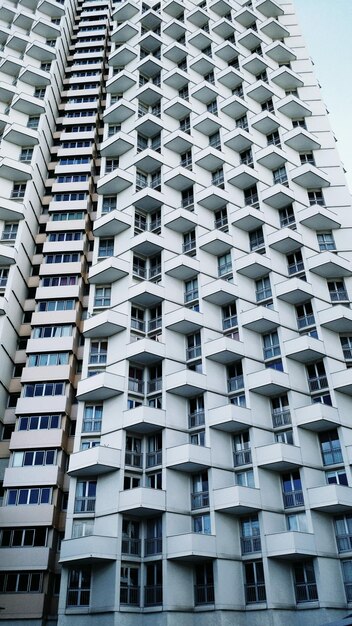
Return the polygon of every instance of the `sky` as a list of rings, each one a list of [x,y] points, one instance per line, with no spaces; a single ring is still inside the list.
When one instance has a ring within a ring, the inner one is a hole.
[[[294,0],[294,3],[303,35],[310,55],[315,65],[315,74],[322,88],[322,97],[329,111],[330,124],[338,142],[337,147],[342,162],[347,171],[346,176],[351,193],[352,191],[352,0]]]

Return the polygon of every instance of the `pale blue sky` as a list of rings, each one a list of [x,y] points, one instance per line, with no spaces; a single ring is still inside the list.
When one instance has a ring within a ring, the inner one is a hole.
[[[347,171],[346,176],[352,192],[352,0],[293,0],[295,5],[301,29],[307,45],[309,53],[315,63],[315,74],[322,87],[322,96],[330,113],[330,124],[338,141],[337,146],[341,160]]]

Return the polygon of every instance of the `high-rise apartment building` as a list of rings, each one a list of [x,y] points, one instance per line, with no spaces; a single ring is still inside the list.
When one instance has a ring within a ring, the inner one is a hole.
[[[163,0],[156,2],[129,0],[3,0],[0,10],[0,194],[0,481],[0,622],[12,626],[251,626],[316,626],[345,615],[352,607],[352,309],[351,203],[324,106],[290,0]]]

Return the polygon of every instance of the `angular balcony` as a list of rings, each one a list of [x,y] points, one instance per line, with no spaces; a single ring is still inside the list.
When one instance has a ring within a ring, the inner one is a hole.
[[[123,93],[128,90],[135,85],[137,81],[135,76],[130,72],[126,70],[122,70],[116,74],[111,78],[107,81],[106,85],[107,93]]]
[[[216,231],[211,231],[199,237],[199,248],[203,250],[208,253],[218,257],[219,256],[223,255],[227,252],[232,249],[233,243],[232,236],[219,230],[214,230]]]
[[[261,44],[264,43],[262,37],[258,35],[256,31],[254,31],[251,27],[244,32],[237,36],[237,43],[240,44],[246,48],[251,51],[252,50]]]
[[[263,306],[257,306],[242,313],[242,326],[252,331],[262,334],[270,332],[277,328],[280,324],[280,318],[278,312]]]
[[[11,123],[13,124],[8,125],[6,129],[3,134],[3,139],[12,143],[19,146],[25,146],[27,147],[36,145],[39,141],[38,132],[36,131],[16,123]]]
[[[308,335],[304,335],[284,342],[286,356],[298,362],[306,364],[320,359],[327,355],[323,341],[317,339]]]
[[[186,152],[191,149],[194,143],[192,137],[179,129],[178,129],[167,135],[164,141],[164,147],[165,147],[179,154]]]
[[[114,123],[119,124],[125,121],[135,114],[135,105],[126,99],[122,98],[115,103],[104,110],[103,117],[104,122],[110,124]]]
[[[311,116],[312,115],[312,111],[307,104],[302,102],[299,98],[293,95],[289,95],[279,101],[277,105],[277,109],[283,114],[292,119],[294,119]]]
[[[92,266],[89,271],[89,282],[92,284],[103,284],[107,283],[110,284],[128,275],[130,271],[130,266],[128,262],[115,257],[111,257],[103,260]]]
[[[219,72],[218,72],[217,76],[218,82],[231,90],[238,88],[242,83],[244,79],[242,73],[236,69],[232,66],[229,66]]]
[[[232,514],[238,516],[252,514],[262,509],[261,491],[258,489],[237,485],[213,490],[214,509],[218,512]]]
[[[241,164],[234,168],[229,171],[227,179],[228,183],[232,184],[236,188],[244,190],[262,181],[259,175],[255,169],[245,164]]]
[[[235,46],[232,41],[227,40],[214,47],[214,54],[221,59],[227,63],[231,62],[236,58],[237,58],[239,54],[239,50]],[[226,27],[228,31],[233,29],[232,25],[225,21],[222,26],[224,31]]]
[[[28,65],[22,69],[19,75],[19,80],[24,82],[35,87],[44,87],[49,85],[51,81],[51,77],[49,72],[44,71],[36,67]]]
[[[256,5],[256,9],[260,12],[266,17],[278,17],[284,14],[283,10],[276,1],[272,0],[260,0]]]
[[[284,393],[291,389],[289,377],[287,373],[275,370],[271,368],[268,368],[263,370],[249,374],[247,378],[249,390],[255,393],[269,397],[273,397]]]
[[[204,30],[200,29],[189,35],[188,40],[188,44],[190,44],[195,47],[199,50],[201,51],[212,43],[212,39],[209,34],[207,34]]]
[[[118,542],[116,537],[103,536],[94,534],[92,535],[63,540],[61,544],[60,555],[60,563],[71,564],[94,564],[98,565],[105,562],[114,561],[117,557],[117,548]]]
[[[184,71],[177,68],[174,68],[168,72],[164,76],[163,82],[167,85],[177,90],[179,90],[187,86],[190,81],[188,73]]]
[[[188,188],[196,183],[196,174],[190,170],[182,166],[178,166],[169,172],[164,176],[164,183],[177,191],[182,191]]]
[[[191,89],[191,96],[192,96],[204,104],[208,104],[216,98],[218,93],[216,87],[212,86],[208,81],[203,81]]]
[[[264,34],[273,40],[282,39],[286,38],[290,36],[290,31],[275,19],[271,17],[260,26],[260,32]]]
[[[278,89],[274,86],[270,85],[262,80],[257,80],[254,84],[247,87],[246,92],[247,97],[251,98],[260,104],[275,96],[276,97],[280,97]]]
[[[116,8],[113,11],[112,18],[117,22],[121,22],[130,21],[132,17],[139,13],[140,9],[138,3],[136,3],[131,0],[127,0],[117,4]]]
[[[220,338],[209,341],[204,345],[204,357],[224,365],[240,360],[245,356],[245,352],[244,343],[228,337],[220,337]]]
[[[322,326],[337,333],[348,333],[352,332],[352,310],[341,304],[322,310],[319,314],[320,322],[321,326]]]
[[[350,369],[345,369],[340,371],[332,373],[332,378],[333,386],[334,390],[352,396],[352,379]]]
[[[169,260],[165,264],[165,274],[172,276],[174,278],[184,281],[186,281],[199,274],[200,270],[199,260],[193,258],[186,255],[180,255]]]
[[[108,157],[118,157],[124,154],[133,148],[134,148],[134,141],[131,140],[131,136],[127,134],[120,131],[111,137],[109,137],[104,141],[100,144],[100,150],[101,156]]]
[[[181,63],[187,54],[187,48],[183,44],[176,42],[178,41],[174,41],[166,47],[165,46],[163,53],[163,57],[166,58],[176,64]]]
[[[0,265],[3,266],[8,266],[13,264],[16,262],[17,252],[15,249],[9,246],[3,245],[5,244],[0,244]]]
[[[254,279],[258,279],[268,274],[271,270],[271,262],[269,258],[256,252],[252,252],[239,258],[236,262],[237,268],[237,272],[249,278]]]
[[[121,464],[121,450],[109,447],[103,445],[99,445],[86,450],[79,451],[72,454],[70,456],[69,468],[67,472],[70,476],[76,477],[89,476],[98,476],[118,470]]]
[[[138,306],[149,308],[154,306],[162,302],[165,298],[165,288],[158,284],[153,283],[148,281],[149,282],[143,282],[130,286],[128,292],[128,300],[132,302]]]
[[[181,533],[183,534],[168,536],[167,539],[167,556],[168,560],[173,560],[194,563],[206,560],[215,559],[217,555],[216,550],[216,536],[202,533]]]
[[[56,57],[56,51],[52,48],[43,42],[35,41],[30,43],[26,51],[26,54],[42,62],[49,61],[53,61]]]
[[[191,10],[189,14],[188,15],[188,19],[191,23],[199,28],[201,28],[207,24],[209,17],[206,11],[201,8],[196,7],[195,9]]]
[[[249,206],[245,206],[245,207],[231,211],[230,218],[231,223],[235,226],[240,229],[248,232],[257,229],[265,223],[265,217],[263,212],[258,209]]]
[[[300,407],[295,409],[296,422],[297,426],[316,432],[320,432],[332,429],[341,423],[338,410],[331,406],[320,403],[309,404],[309,405]]]
[[[209,146],[197,152],[194,158],[194,161],[196,165],[210,172],[212,172],[222,167],[225,162],[225,160],[221,152],[215,148]]]
[[[325,252],[321,252],[307,259],[310,271],[326,279],[335,278],[336,276],[343,277],[352,276],[352,267],[350,261],[332,252],[326,251]]]
[[[315,204],[299,212],[297,216],[300,223],[314,230],[323,230],[325,229],[330,230],[336,229],[341,227],[341,223],[336,213],[335,213],[323,206]]]
[[[231,118],[236,119],[246,114],[249,109],[248,104],[242,99],[235,95],[232,95],[221,103],[220,110]]]
[[[121,23],[112,31],[111,36],[111,41],[121,45],[127,42],[139,33],[139,29],[135,25],[128,21],[124,23]]]
[[[248,149],[252,146],[253,142],[253,138],[251,134],[247,131],[241,128],[235,128],[224,136],[224,144],[231,149],[236,152],[241,152]]]
[[[109,61],[108,59],[109,66],[122,68],[138,57],[136,50],[131,46],[126,44],[119,47],[113,52],[109,55]]]
[[[282,63],[288,63],[292,61],[296,60],[297,56],[287,45],[280,41],[276,41],[272,43],[265,47],[265,52],[266,56],[275,61],[279,64]]]
[[[87,338],[110,337],[122,331],[126,330],[128,322],[128,316],[113,310],[106,310],[90,317],[84,323],[83,335]]]
[[[266,71],[268,68],[272,70],[273,65],[267,62],[263,57],[256,53],[253,53],[242,62],[242,69],[244,69],[255,76],[256,76],[262,72]]]
[[[283,228],[279,230],[270,234],[267,239],[269,247],[274,249],[283,254],[289,254],[302,247],[303,245],[302,235],[296,231],[289,228]]]
[[[19,163],[16,161],[8,157],[4,157],[0,159],[0,175],[1,177],[11,181],[26,181],[30,179],[32,174],[32,170],[31,166],[23,163]]]
[[[223,126],[216,115],[210,112],[206,111],[198,116],[194,122],[193,127],[195,129],[207,136],[209,136],[215,133]],[[224,124],[225,128],[227,127],[225,122]]]
[[[202,298],[207,301],[217,305],[222,306],[228,304],[234,300],[239,298],[239,290],[237,286],[224,280],[218,279],[208,283],[202,287]]]
[[[265,167],[270,170],[275,170],[279,168],[284,165],[288,161],[287,156],[285,152],[280,148],[276,146],[270,145],[263,148],[256,153],[256,159],[259,164]]]
[[[138,517],[149,517],[166,511],[166,492],[162,490],[142,487],[139,487],[119,492],[119,512],[129,514]]]
[[[166,391],[174,394],[189,398],[197,396],[204,392],[207,388],[206,376],[201,373],[186,369],[166,375]]]
[[[309,488],[308,492],[310,507],[312,510],[332,514],[338,514],[348,512],[352,509],[352,487],[336,484],[330,484],[321,486]]]
[[[164,221],[164,225],[168,228],[182,234],[186,233],[193,229],[198,223],[198,216],[192,212],[186,209],[175,209],[165,216]]]
[[[283,142],[291,148],[298,152],[311,151],[320,149],[321,145],[318,141],[314,134],[310,133],[305,129],[301,127],[297,127],[287,132],[283,136]]]
[[[207,447],[187,443],[185,444],[172,447],[166,449],[166,466],[170,469],[191,473],[203,471],[211,466],[211,449]]]
[[[279,472],[287,472],[297,468],[303,465],[301,454],[301,448],[296,446],[277,442],[261,446],[256,448],[257,461],[258,467]]]
[[[191,69],[199,74],[203,77],[213,71],[216,66],[213,60],[205,54],[201,53],[201,54],[191,60],[189,65]]]
[[[251,410],[247,408],[238,406],[234,404],[228,404],[208,410],[208,423],[210,427],[229,433],[237,433],[252,427],[254,425]]]
[[[300,560],[317,556],[317,551],[315,539],[315,535],[313,533],[290,531],[288,531],[265,535],[268,557],[272,558],[288,560]]]
[[[291,178],[293,182],[302,187],[306,189],[323,188],[330,186],[330,181],[326,174],[320,169],[309,163],[304,164],[291,171]]]
[[[204,322],[202,313],[183,307],[164,315],[165,328],[185,335],[195,332],[203,327]]]
[[[304,281],[298,278],[293,277],[283,281],[275,285],[275,290],[277,298],[284,301],[294,305],[302,303],[312,298],[313,298],[313,289],[311,284]]]
[[[126,346],[126,358],[132,361],[146,366],[161,360],[165,358],[166,354],[166,347],[164,343],[146,338],[144,338],[137,341],[133,341]]]
[[[290,204],[295,200],[295,196],[293,191],[287,187],[281,184],[276,184],[262,192],[262,201],[264,202],[273,208],[278,209],[278,210]]]
[[[229,200],[229,192],[221,189],[221,188],[214,185],[211,185],[202,191],[197,194],[197,203],[206,208],[214,211],[218,209],[223,207]]]
[[[125,388],[125,381],[124,377],[105,371],[85,379],[79,380],[77,391],[77,399],[81,401],[88,401],[105,400],[121,394]]]
[[[165,410],[153,408],[145,405],[142,405],[136,408],[124,411],[122,423],[124,429],[133,432],[144,434],[155,432],[165,428],[166,422],[166,414]]]
[[[133,175],[124,170],[120,168],[116,168],[111,172],[102,176],[99,180],[97,185],[97,189],[98,193],[105,195],[114,194],[120,193],[129,187],[133,185],[134,179]]]
[[[115,236],[126,230],[132,226],[132,220],[131,216],[117,209],[103,215],[95,220],[94,223],[93,232],[94,236],[99,237]]]
[[[160,253],[164,248],[164,238],[160,235],[153,232],[144,231],[134,236],[132,246],[131,244],[131,249],[138,254],[148,257]]]

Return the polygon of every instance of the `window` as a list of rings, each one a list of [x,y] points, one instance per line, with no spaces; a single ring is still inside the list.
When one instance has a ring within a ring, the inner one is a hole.
[[[240,160],[240,164],[246,165],[249,166],[253,166],[253,157],[251,149],[249,148],[239,153]]]
[[[232,277],[232,264],[231,253],[230,251],[225,254],[217,258],[218,264],[218,276],[221,278],[226,277],[224,278],[228,279]]]
[[[221,145],[220,132],[218,131],[210,135],[209,136],[209,146],[215,149],[221,150]]]
[[[139,606],[140,599],[139,574],[139,565],[122,565],[120,572],[120,603],[126,605]]]
[[[305,511],[301,513],[289,514],[286,517],[287,529],[288,531],[303,532],[308,532],[306,515]]]
[[[234,436],[233,445],[233,451],[234,467],[249,464],[252,462],[249,433],[248,431]]]
[[[254,473],[252,469],[248,470],[247,470],[236,472],[235,475],[235,481],[237,485],[250,488],[255,488]]]
[[[292,122],[293,128],[297,128],[298,127],[306,129],[306,123],[304,118],[296,118],[298,119],[293,119]]]
[[[288,180],[285,166],[282,166],[275,170],[273,170],[273,180],[274,184],[281,184],[286,185],[288,182]]]
[[[26,183],[14,183],[11,194],[11,199],[23,199],[25,195],[26,187]]]
[[[84,411],[82,428],[82,432],[99,432],[101,431],[103,412],[103,405],[85,405]]]
[[[196,300],[198,300],[199,295],[198,290],[198,282],[197,278],[195,278],[185,282],[185,287],[184,300],[185,304],[188,304]]]
[[[339,464],[343,463],[343,459],[340,441],[339,440],[337,429],[333,429],[319,434],[319,438],[321,453],[322,455],[323,465],[328,465]]]
[[[100,238],[99,240],[98,257],[101,258],[110,257],[114,255],[114,239],[112,238],[108,238],[104,239]]]
[[[146,584],[144,590],[144,604],[146,607],[151,606],[155,606],[162,605],[162,563],[163,562],[159,561],[155,563],[151,563],[146,565]]]
[[[268,99],[268,100],[262,103],[261,102],[261,107],[262,111],[274,112],[274,106],[273,102],[271,98]]]
[[[48,241],[53,242],[74,241],[78,241],[82,240],[83,236],[84,235],[80,232],[76,231],[72,231],[68,232],[50,233],[48,236]]]
[[[345,589],[347,603],[352,601],[352,561],[350,560],[343,560],[345,561],[341,561],[342,571]]]
[[[348,482],[346,473],[344,469],[343,470],[339,470],[329,471],[325,472],[326,479],[326,483],[329,484],[337,484],[341,485],[348,486]]]
[[[94,307],[106,307],[110,306],[111,302],[111,287],[106,286],[102,286],[100,287],[96,287],[95,290],[94,303]]]
[[[41,593],[43,585],[43,576],[41,572],[14,572],[2,572],[0,575],[0,593]]]
[[[51,264],[72,263],[78,262],[80,261],[80,257],[79,253],[62,253],[60,254],[49,254],[45,255],[44,260],[47,264]]]
[[[180,130],[186,133],[186,134],[190,134],[191,128],[190,117],[189,115],[187,116],[181,120],[180,121]]]
[[[263,356],[264,360],[270,359],[281,354],[279,339],[277,331],[264,335],[263,336]]]
[[[73,327],[69,325],[60,325],[58,326],[38,326],[33,328],[32,334],[32,338],[52,338],[65,337],[72,336],[73,332]]]
[[[342,515],[335,518],[335,531],[338,550],[340,552],[352,551],[352,515]]]
[[[205,430],[200,430],[195,433],[190,434],[190,443],[193,445],[205,446]]]
[[[310,392],[313,393],[316,391],[319,391],[328,387],[328,382],[326,374],[325,367],[323,361],[319,361],[317,362],[306,366],[308,377],[308,384]]]
[[[62,275],[60,276],[49,276],[41,278],[41,286],[43,287],[72,286],[78,283],[78,275]]]
[[[256,291],[256,301],[258,302],[262,302],[260,301],[271,299],[272,295],[270,280],[269,276],[267,276],[262,278],[255,281]]]
[[[334,250],[335,252],[336,248],[336,247],[333,235],[331,231],[327,232],[317,234],[317,237],[320,251]]]
[[[43,450],[21,451],[16,451],[12,453],[12,467],[38,466],[51,465],[55,464],[56,458],[56,450],[52,449],[53,450]]]
[[[214,226],[216,229],[220,229],[228,231],[228,221],[227,210],[226,206],[221,208],[214,212]]]
[[[212,172],[212,177],[211,184],[218,187],[222,189],[224,189],[224,175],[223,170],[224,169],[220,168]]]
[[[252,562],[244,563],[245,577],[245,592],[246,604],[252,604],[266,601],[266,595],[264,573],[262,561],[256,561]]]
[[[251,206],[254,208],[259,208],[259,201],[256,184],[253,186],[244,190],[244,201],[246,206]]]
[[[187,151],[181,154],[180,157],[180,165],[185,168],[191,170],[192,168],[192,152],[191,150],[187,150]]]
[[[244,388],[244,380],[243,373],[242,364],[243,363],[239,362],[228,366],[228,373],[227,371],[228,378],[227,382],[228,386],[228,392],[230,393],[234,391],[237,391]]]
[[[301,481],[299,471],[293,471],[295,472],[287,473],[282,475],[282,482],[283,496],[284,508],[289,508],[296,507],[304,505],[304,501]]]
[[[301,164],[305,164],[307,163],[313,165],[315,165],[315,161],[314,157],[313,152],[303,152],[299,154],[300,158]]]
[[[97,484],[96,481],[77,481],[76,486],[76,490],[74,508],[74,513],[92,513],[95,511],[96,489]]]
[[[27,147],[21,149],[20,158],[19,157],[20,162],[27,163],[31,163],[31,162],[33,155],[33,148],[29,148]]]
[[[264,236],[262,227],[261,227],[257,229],[249,232],[249,237],[250,251],[256,251],[259,253],[265,253]]]
[[[29,367],[39,367],[63,365],[67,365],[69,362],[69,352],[61,352],[59,353],[45,353],[33,354],[29,355],[27,365]]]
[[[196,234],[194,228],[193,230],[183,235],[183,243],[182,252],[185,254],[189,254],[194,255],[196,252]]]
[[[187,348],[186,349],[186,360],[190,360],[201,357],[201,335],[200,331],[195,333],[187,336],[186,341]]]
[[[286,430],[285,430],[275,433],[275,441],[279,443],[282,443],[290,445],[294,445],[293,436],[293,431],[290,429]]]
[[[318,594],[313,563],[309,562],[304,563],[298,563],[293,566],[294,581],[296,600],[297,604],[299,603],[317,601],[318,599]]]
[[[292,205],[283,208],[279,210],[279,214],[280,226],[283,228],[287,227],[291,228],[295,228],[296,226],[295,216]]]
[[[248,131],[248,124],[247,115],[245,115],[236,119],[236,128],[240,128]]]
[[[309,205],[312,206],[314,205],[325,206],[325,202],[323,194],[321,189],[318,189],[314,190],[308,190],[308,195]]]
[[[336,302],[345,301],[349,300],[347,291],[343,280],[334,280],[327,283],[331,301],[332,303]]]
[[[7,268],[0,268],[0,289],[5,289],[7,284],[9,271]]]
[[[195,566],[195,605],[199,605],[210,604],[214,603],[214,585],[213,566],[212,562],[205,562],[207,563],[202,563]]]
[[[54,194],[53,199],[54,202],[66,202],[83,201],[87,199],[86,193],[80,192],[70,192],[72,193],[68,193]]]
[[[267,145],[273,145],[279,147],[281,147],[280,136],[278,131],[277,130],[267,135]]]
[[[102,214],[108,213],[116,209],[117,207],[117,201],[116,196],[103,196],[102,205]]]
[[[89,365],[106,365],[107,361],[107,357],[108,343],[106,340],[102,340],[98,341],[91,341],[90,347],[89,360]]]
[[[231,330],[229,329],[237,328],[238,324],[237,311],[236,301],[235,301],[223,307],[222,308],[222,327],[224,331]]]
[[[52,221],[63,221],[70,220],[68,221],[75,220],[79,220],[83,219],[84,215],[83,211],[73,211],[71,212],[60,212],[54,213],[52,217]]]
[[[205,414],[204,413],[204,399],[203,394],[190,399],[189,403],[188,424],[190,429],[200,426],[204,425]]]
[[[47,415],[37,415],[25,417],[20,417],[18,423],[18,430],[22,431],[25,430],[40,430],[53,429],[60,428],[61,422],[60,415],[55,414],[51,415],[49,414]]]
[[[298,250],[286,256],[287,260],[288,272],[289,276],[297,275],[299,277],[304,277],[304,265],[302,255],[300,250]]]
[[[296,306],[297,324],[299,330],[305,329],[306,327],[315,326],[315,319],[313,310],[312,306],[310,302],[307,302],[303,304]]]
[[[66,604],[68,607],[73,606],[89,606],[90,601],[91,571],[87,568],[80,569],[76,569],[70,570],[68,579],[67,598]]]
[[[47,527],[38,527],[36,528],[17,528],[13,530],[4,528],[0,533],[0,546],[3,547],[43,547],[47,545]]]
[[[287,394],[284,394],[275,398],[272,398],[271,402],[272,408],[272,415],[273,427],[276,428],[291,424],[291,418],[288,399]]]
[[[209,490],[208,477],[207,471],[203,472],[192,476],[192,482],[191,505],[191,510],[207,507],[209,506]]]
[[[260,530],[258,516],[255,515],[250,517],[244,518],[240,521],[241,531],[241,551],[242,555],[246,555],[255,552],[259,552],[261,548]]]
[[[49,396],[64,395],[65,391],[65,382],[43,382],[45,383],[28,384],[30,383],[24,385],[24,397],[34,397]]]
[[[7,492],[7,505],[10,506],[27,505],[31,505],[50,504],[52,497],[52,492],[51,488],[47,487],[30,488],[10,489]]]
[[[349,337],[340,337],[341,346],[342,348],[344,357],[346,361],[347,362],[352,360],[352,336],[347,336]],[[347,366],[349,366],[349,363],[347,363]]]
[[[200,515],[197,515],[193,516],[192,520],[193,530],[194,533],[207,534],[211,534],[211,529],[210,514],[204,514]]]

